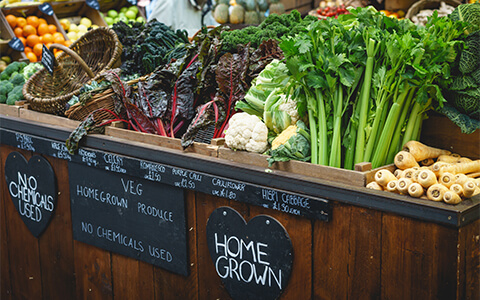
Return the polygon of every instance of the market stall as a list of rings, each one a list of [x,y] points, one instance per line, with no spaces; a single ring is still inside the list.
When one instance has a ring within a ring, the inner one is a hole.
[[[302,16],[297,11],[268,17],[262,24],[231,30],[223,26],[201,30],[191,37],[160,22],[105,23],[76,38],[63,52],[42,53],[42,64],[17,63],[2,75],[2,88],[13,85],[0,109],[1,245],[1,299],[73,299],[77,298],[120,299],[364,299],[477,299],[480,295],[480,195],[479,181],[480,135],[475,101],[468,102],[476,87],[476,69],[462,63],[469,53],[454,59],[452,52],[473,40],[475,26],[435,16],[422,28],[367,8],[334,11],[337,19],[327,16]],[[67,41],[70,25],[85,17],[100,23],[114,5],[110,5],[97,20],[83,1],[51,6]],[[250,12],[260,8],[238,0],[233,5]],[[22,90],[23,101],[9,101],[12,89]],[[81,8],[82,16],[73,19],[68,10]]]

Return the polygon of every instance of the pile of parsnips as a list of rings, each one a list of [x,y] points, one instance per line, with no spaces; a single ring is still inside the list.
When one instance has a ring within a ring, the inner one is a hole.
[[[472,160],[449,151],[430,147],[419,142],[415,141],[408,141],[401,150],[395,157],[394,163],[397,168],[393,174],[390,170],[383,169],[376,172],[374,177],[374,181],[370,182],[366,187],[371,189],[388,191],[412,196],[418,198],[423,198],[435,201],[443,201],[449,204],[455,204],[480,193],[480,160]]]

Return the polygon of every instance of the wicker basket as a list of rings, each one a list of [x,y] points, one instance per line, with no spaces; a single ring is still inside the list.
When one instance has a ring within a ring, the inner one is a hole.
[[[463,3],[460,2],[455,0],[420,0],[422,1],[418,1],[411,5],[406,14],[405,17],[406,18],[410,19],[423,9],[436,9],[440,7],[440,3],[443,2],[454,7],[456,7]]]
[[[78,95],[82,86],[91,80],[95,80],[102,71],[120,66],[121,60],[122,46],[116,34],[112,29],[105,27],[100,27],[94,30],[91,30],[76,41],[68,48],[58,44],[53,44],[49,49],[59,49],[64,51],[59,55],[52,76],[45,68],[34,74],[26,83],[23,88],[23,93],[25,98],[29,103],[32,109],[43,112],[63,115],[66,109],[65,105],[74,95]]]

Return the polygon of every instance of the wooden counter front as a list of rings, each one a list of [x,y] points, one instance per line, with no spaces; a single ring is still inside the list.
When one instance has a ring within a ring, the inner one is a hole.
[[[179,275],[140,261],[73,240],[68,165],[66,160],[21,149],[5,143],[5,135],[1,135],[1,230],[1,299],[231,299],[216,272],[207,246],[206,227],[208,217],[217,207],[228,206],[238,211],[247,221],[260,214],[266,214],[276,219],[284,226],[292,241],[294,256],[291,276],[280,299],[479,299],[480,242],[479,199],[475,198],[463,206],[423,205],[413,202],[403,202],[401,198],[372,193],[370,206],[363,191],[341,186],[331,186],[323,181],[307,183],[304,178],[291,177],[290,184],[298,186],[307,194],[328,199],[331,206],[331,219],[327,221],[297,216],[250,204],[213,196],[197,191],[185,190],[185,198],[189,271],[188,276]],[[40,154],[51,164],[57,179],[58,198],[55,214],[45,232],[38,238],[33,237],[20,218],[12,202],[6,185],[4,168],[6,158],[13,150],[21,153],[28,160],[33,154]],[[145,146],[124,140],[120,142],[121,147],[112,150],[112,139],[101,136],[87,137],[85,147],[132,155],[131,148],[154,160],[176,154],[173,150]],[[0,133],[13,130],[41,138],[63,142],[68,131],[62,128],[0,116],[1,126]],[[234,168],[227,163],[210,158],[199,158],[199,171]],[[255,175],[256,170],[241,166],[232,173],[232,179],[244,172]],[[284,184],[280,175],[271,180],[272,185]],[[190,163],[191,155],[178,162],[183,167]],[[262,184],[263,177],[259,175],[258,181]],[[414,208],[420,211],[414,216]]]

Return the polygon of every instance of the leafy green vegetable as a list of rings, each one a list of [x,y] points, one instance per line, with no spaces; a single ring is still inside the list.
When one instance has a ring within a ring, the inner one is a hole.
[[[468,33],[471,33],[475,31],[480,29],[480,3],[476,2],[477,3],[462,4],[456,7],[453,12],[449,16],[449,18],[455,21],[462,21],[470,24],[470,28],[468,29]]]
[[[289,127],[276,138],[281,139],[279,147],[274,147],[267,153],[271,156],[266,159],[271,167],[274,162],[287,161],[291,160],[308,161],[310,160],[310,153],[311,149],[310,142],[310,136],[308,128],[303,121],[299,120],[296,124]]]
[[[446,103],[443,107],[438,110],[438,112],[446,116],[461,129],[462,133],[469,134],[473,133],[478,129],[480,129],[480,120],[471,118],[468,116],[460,112],[453,106],[448,103]]]

